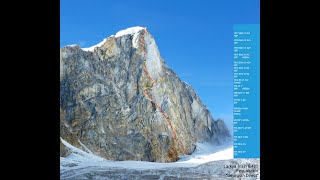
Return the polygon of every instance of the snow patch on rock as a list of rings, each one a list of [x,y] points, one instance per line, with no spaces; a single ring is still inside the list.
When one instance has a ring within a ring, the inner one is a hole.
[[[80,48],[84,51],[86,51],[93,52],[96,47],[100,47],[106,42],[107,38],[104,39],[104,40],[97,44],[93,46],[86,48]]]
[[[138,26],[134,27],[128,28],[127,29],[119,31],[120,32],[116,33],[115,37],[117,38],[118,37],[129,34],[135,34],[141,30],[146,29],[143,27]]]

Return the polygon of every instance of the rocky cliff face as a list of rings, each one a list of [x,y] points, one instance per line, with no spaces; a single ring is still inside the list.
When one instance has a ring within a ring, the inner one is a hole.
[[[140,27],[135,27],[119,32],[114,36],[109,37],[95,47],[81,49],[78,45],[63,47],[60,51],[60,133],[62,138],[76,147],[111,160],[137,160],[167,162],[176,161],[183,151],[173,137],[173,132],[155,104],[150,101],[143,92],[145,86],[150,85],[150,81],[143,70],[144,61],[151,77],[155,82],[154,86],[148,92],[169,118],[176,132],[178,138],[184,145],[188,153],[193,153],[195,142],[211,141],[215,143],[220,143],[230,136],[229,132],[222,121],[214,121],[210,113],[197,95],[192,87],[181,81],[175,73],[169,68],[161,57],[154,39],[149,32]],[[69,154],[62,144],[60,148],[61,157]],[[145,59],[142,51],[146,51]],[[141,43],[143,38],[146,43]]]

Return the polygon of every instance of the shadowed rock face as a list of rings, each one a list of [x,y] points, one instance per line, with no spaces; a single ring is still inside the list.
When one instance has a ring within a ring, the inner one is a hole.
[[[148,91],[151,96],[155,100],[170,119],[176,131],[178,138],[184,145],[189,153],[193,152],[195,142],[211,141],[215,143],[220,143],[231,136],[223,121],[214,121],[210,113],[195,92],[193,88],[180,80],[177,76],[165,63],[161,57],[154,39],[149,32],[143,33],[143,29],[134,33],[108,37],[101,46],[96,48],[92,51],[84,51],[78,46],[68,46],[60,49],[60,131],[61,137],[73,145],[81,149],[111,160],[137,160],[167,162],[177,161],[179,155],[183,154],[182,149],[178,147],[178,143],[173,138],[173,134],[168,124],[154,104],[144,95],[143,90],[147,84],[151,84],[143,70],[144,60],[142,44],[142,35],[145,39],[146,65],[148,70],[155,83],[152,89]],[[61,145],[59,154],[65,157],[68,153]]]

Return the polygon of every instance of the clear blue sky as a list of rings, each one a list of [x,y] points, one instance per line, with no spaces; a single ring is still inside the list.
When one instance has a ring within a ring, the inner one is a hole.
[[[161,55],[166,62],[178,75],[182,80],[193,86],[196,91],[202,100],[213,114],[214,118],[222,117],[229,121],[232,120],[233,102],[233,28],[233,24],[260,24],[260,4],[259,0],[122,0],[108,0],[61,0],[60,15],[60,47],[71,44],[80,44],[81,47],[88,47],[96,44],[100,42],[105,38],[123,29],[134,26],[146,26],[151,33],[155,38],[160,51]]]

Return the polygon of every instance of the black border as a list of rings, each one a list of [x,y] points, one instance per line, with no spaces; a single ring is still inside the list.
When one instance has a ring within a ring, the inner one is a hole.
[[[7,162],[3,162],[4,168],[3,173],[4,177],[11,177],[11,179],[60,179],[60,168],[59,139],[60,135],[59,126],[59,96],[60,82],[59,78],[60,40],[60,0],[53,1],[42,1],[36,2],[32,1],[16,2],[12,2],[11,7],[2,6],[10,12],[3,16],[5,20],[8,24],[2,24],[2,30],[4,30],[2,38],[7,40],[7,42],[2,42],[6,49],[2,51],[4,55],[2,59],[2,72],[4,72],[2,84],[2,87],[6,92],[1,95],[7,101],[1,101],[4,106],[2,117],[2,150],[8,151],[2,154],[5,160],[7,157]]]
[[[272,74],[272,43],[274,36],[272,36],[272,31],[274,34],[274,30],[271,25],[272,21],[272,16],[270,12],[271,2],[267,0],[261,0],[260,3],[260,90],[260,139],[261,137],[260,146],[260,163],[261,167],[260,170],[260,175],[261,179],[273,179],[274,177],[271,172],[271,166],[274,162],[272,156],[272,143],[274,140],[270,132],[273,126],[272,121],[273,117],[271,112],[272,100],[270,95],[272,86],[272,81],[269,74]]]
[[[261,34],[261,82],[261,143],[260,147],[261,153],[261,179],[297,179],[299,174],[304,176],[300,179],[305,179],[310,173],[302,171],[302,167],[306,164],[299,163],[299,156],[301,152],[298,148],[305,145],[303,140],[298,140],[303,133],[301,127],[297,127],[302,125],[297,115],[301,109],[297,108],[297,106],[301,107],[296,97],[301,93],[295,91],[299,88],[296,87],[300,85],[297,81],[296,72],[299,72],[299,67],[292,67],[303,65],[300,63],[295,63],[296,53],[299,49],[292,46],[299,45],[296,37],[302,34],[296,31],[300,24],[295,20],[300,19],[293,14],[300,15],[296,10],[302,8],[292,7],[293,3],[287,4],[283,4],[270,0],[260,0],[261,20],[260,28]],[[298,6],[304,6],[300,2]],[[297,61],[301,62],[302,58]]]

